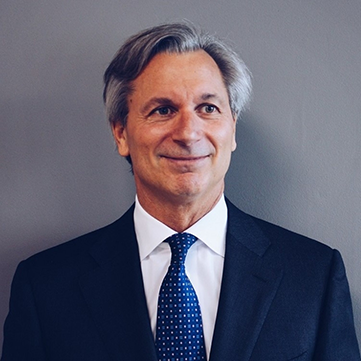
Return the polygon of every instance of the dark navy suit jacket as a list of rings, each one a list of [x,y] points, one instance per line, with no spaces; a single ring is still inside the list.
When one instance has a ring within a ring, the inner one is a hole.
[[[229,213],[225,261],[218,312],[210,357],[210,361],[285,361],[289,360],[308,361],[360,361],[360,356],[354,328],[349,289],[342,260],[339,253],[322,244],[245,214],[227,201]],[[2,361],[83,361],[156,361],[154,342],[151,330],[144,291],[137,243],[134,229],[133,207],[117,221],[106,227],[36,255],[21,263],[17,270],[13,281],[9,314],[6,321]]]

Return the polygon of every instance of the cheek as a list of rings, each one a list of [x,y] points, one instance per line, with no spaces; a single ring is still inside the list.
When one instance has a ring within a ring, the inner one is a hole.
[[[131,137],[128,138],[128,144],[129,152],[133,162],[149,162],[149,158],[155,143],[155,142],[151,140],[147,131],[143,129],[138,132],[134,132]]]
[[[223,149],[221,149],[224,154],[225,155],[234,151],[236,148],[235,130],[233,127],[229,126],[228,128],[224,129],[220,129],[216,130],[213,134],[215,134],[215,138],[214,141],[218,143],[218,146]]]

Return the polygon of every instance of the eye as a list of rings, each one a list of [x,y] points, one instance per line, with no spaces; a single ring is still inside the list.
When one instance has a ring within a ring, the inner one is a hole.
[[[153,112],[158,114],[161,115],[168,115],[172,112],[171,111],[169,107],[162,107],[158,108]]]
[[[161,118],[165,117],[165,118],[169,117],[173,115],[175,111],[172,107],[168,106],[161,106],[152,110],[148,115],[149,117],[156,118]]]
[[[215,105],[211,104],[205,104],[200,107],[202,113],[203,112],[209,114],[211,114],[215,112],[219,112],[219,110]]]

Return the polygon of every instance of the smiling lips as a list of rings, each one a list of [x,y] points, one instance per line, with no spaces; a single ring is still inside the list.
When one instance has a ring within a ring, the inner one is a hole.
[[[161,157],[172,160],[179,161],[194,161],[206,158],[208,157],[208,155],[200,156],[171,156],[163,155],[165,156],[161,156]]]
[[[197,165],[207,158],[209,158],[209,155],[197,156],[176,156],[162,155],[161,158],[163,158],[171,163],[175,164],[179,166],[192,166]]]

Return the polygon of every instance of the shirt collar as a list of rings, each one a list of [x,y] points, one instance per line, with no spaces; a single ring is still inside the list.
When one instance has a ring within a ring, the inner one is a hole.
[[[220,199],[210,212],[209,212],[188,229],[185,232],[191,233],[195,236],[220,256],[224,257],[225,253],[225,245],[227,222],[227,207],[223,194]],[[146,257],[167,238],[177,232],[156,219],[144,210],[140,203],[136,195],[134,215],[134,219],[135,231],[139,247],[140,259],[142,260]]]

